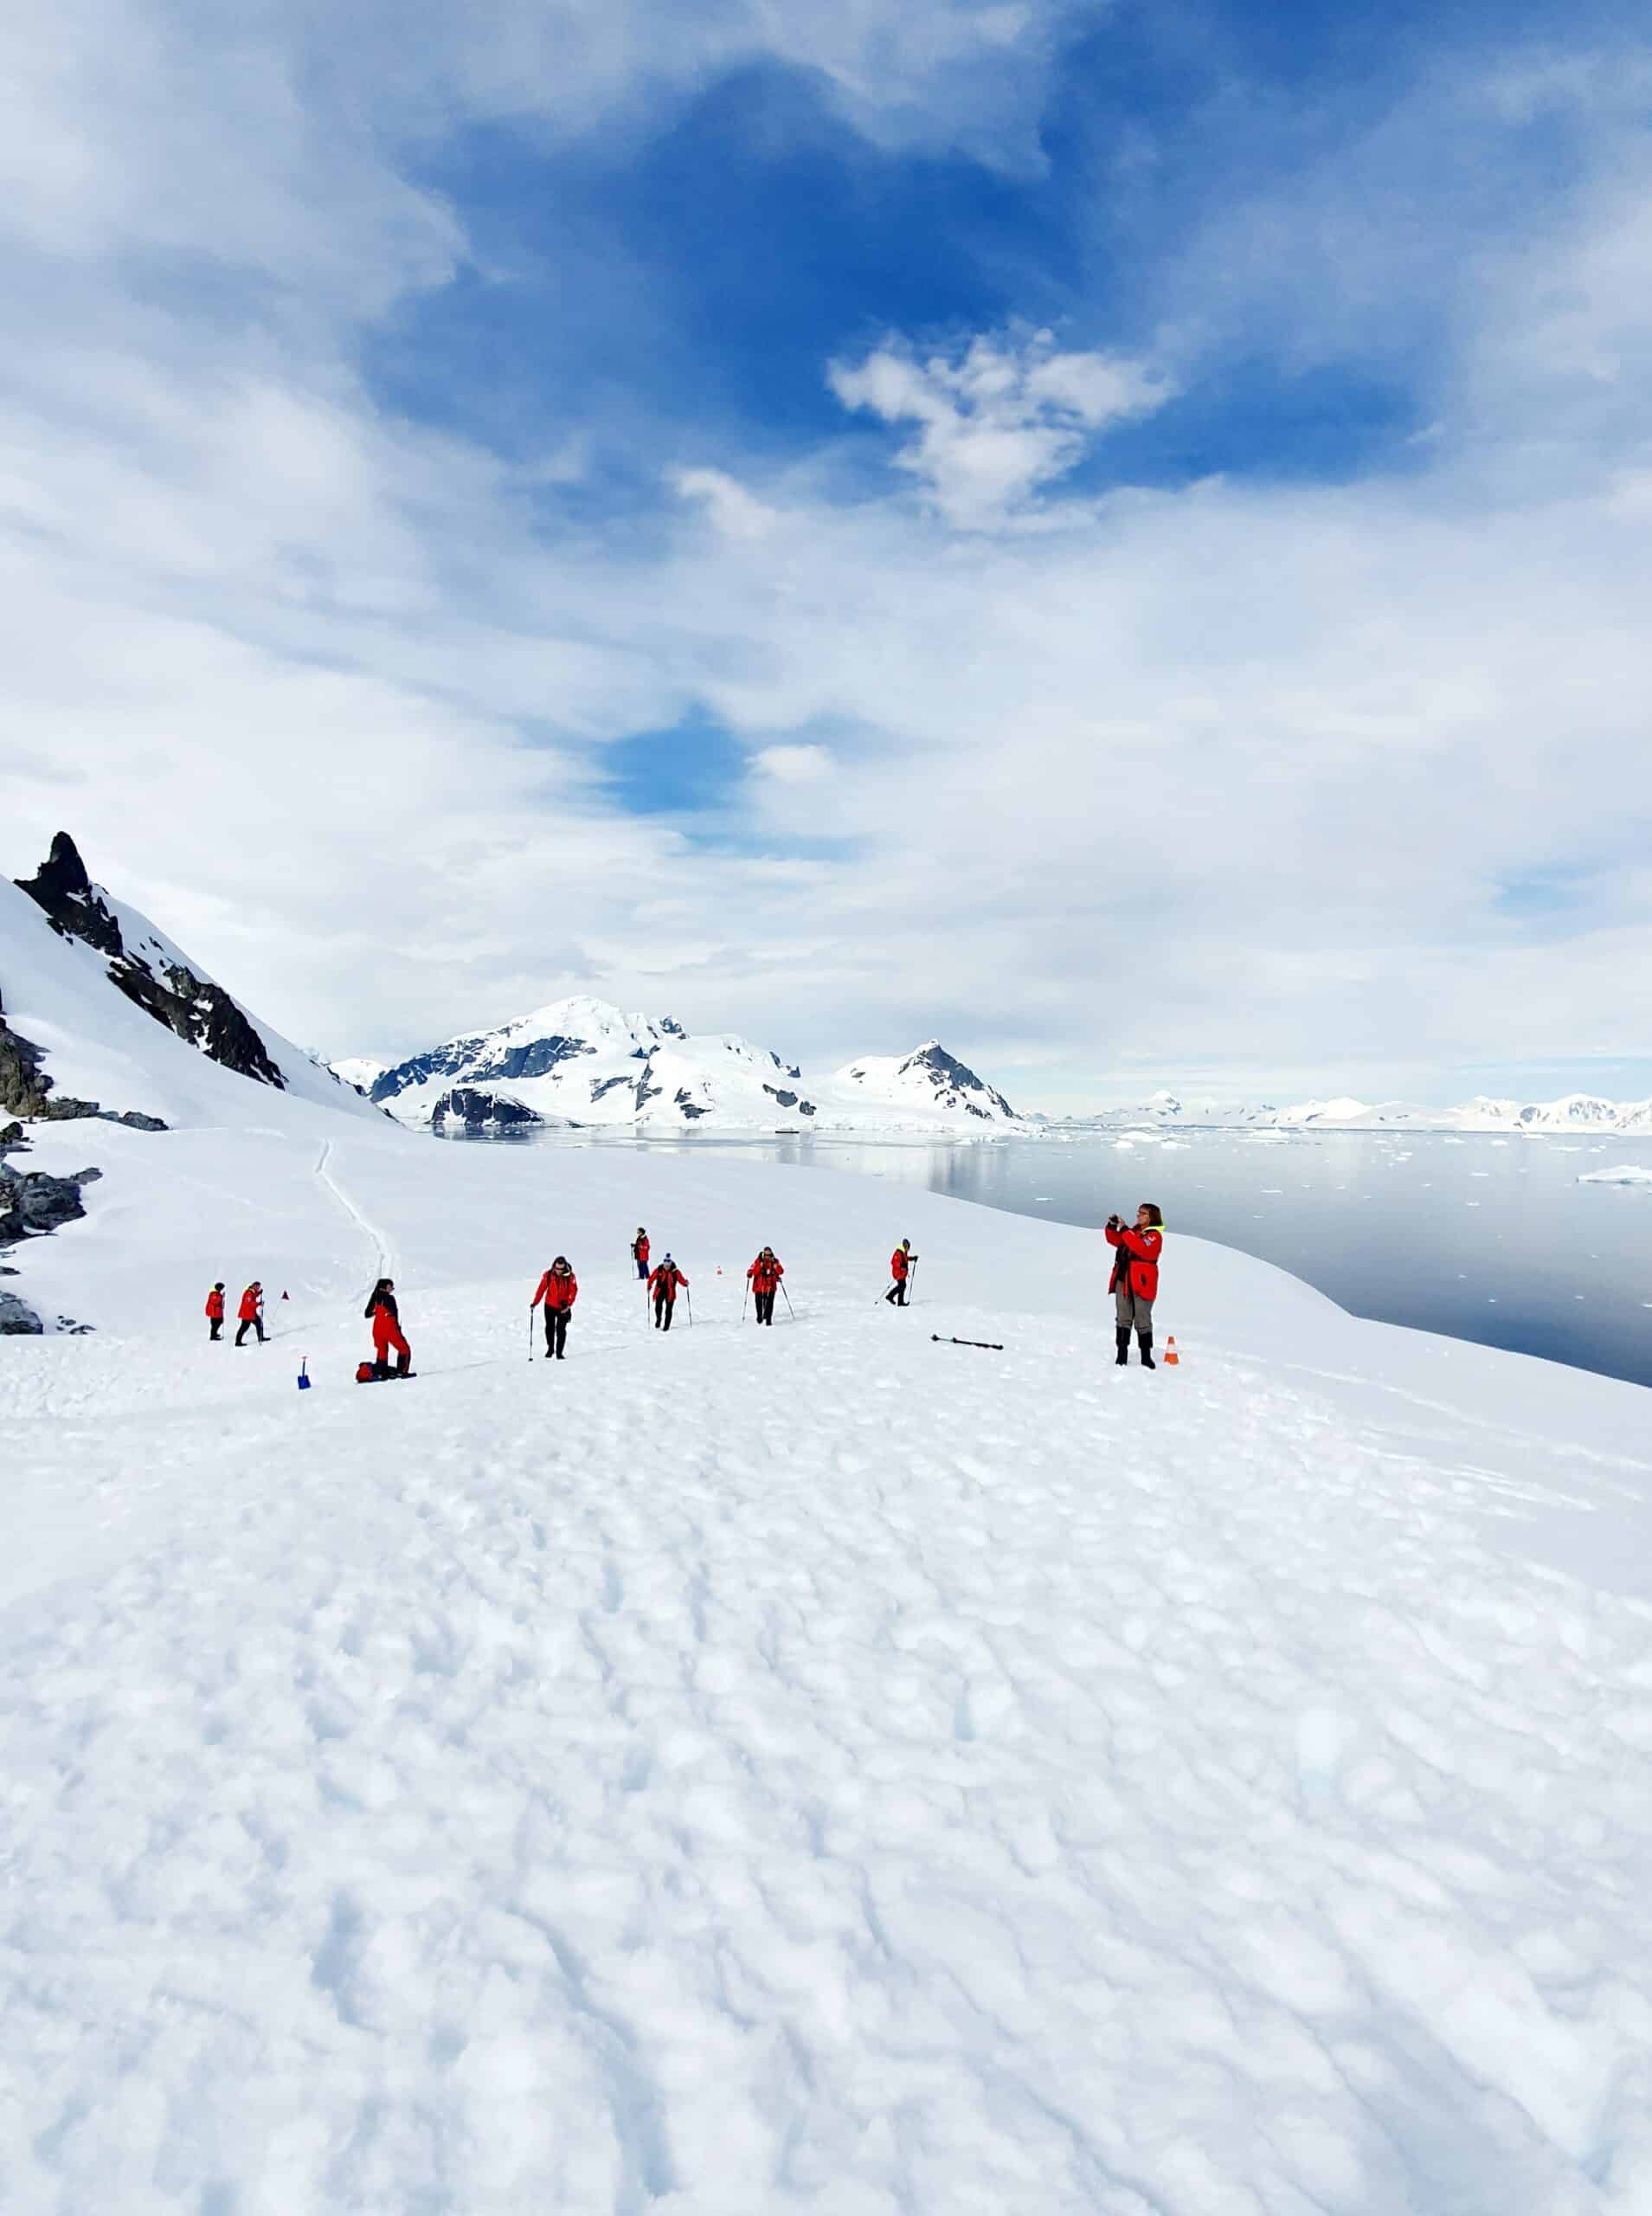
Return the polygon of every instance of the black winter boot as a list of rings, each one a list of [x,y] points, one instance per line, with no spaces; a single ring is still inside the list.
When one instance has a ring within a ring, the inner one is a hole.
[[[1130,1333],[1128,1328],[1115,1330],[1116,1350],[1116,1366],[1126,1366],[1128,1362]]]
[[[1150,1369],[1156,1369],[1152,1352],[1153,1343],[1150,1334],[1138,1333],[1141,1365]]]

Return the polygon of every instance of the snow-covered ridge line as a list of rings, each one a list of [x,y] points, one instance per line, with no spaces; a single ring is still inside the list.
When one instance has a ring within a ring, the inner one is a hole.
[[[59,832],[45,864],[30,879],[0,882],[0,1120],[64,1122],[100,1116],[144,1127],[250,1122],[290,1124],[289,1104],[308,1103],[359,1118],[375,1116],[357,1091],[252,1014],[148,918],[92,881],[73,840]]]
[[[437,1128],[505,1126],[534,1121],[582,1127],[767,1133],[775,1131],[950,1132],[976,1136],[1019,1128],[1021,1122],[1004,1097],[931,1039],[907,1056],[867,1057],[818,1077],[735,1034],[690,1035],[672,1017],[627,1012],[589,995],[573,995],[489,1031],[460,1035],[390,1067],[363,1060],[341,1060],[332,1068],[402,1121]]]
[[[1546,1103],[1527,1103],[1482,1096],[1444,1111],[1395,1099],[1371,1105],[1348,1097],[1310,1100],[1287,1106],[1203,1101],[1185,1103],[1171,1092],[1160,1092],[1143,1105],[1101,1111],[1092,1117],[1067,1118],[1051,1128],[1117,1129],[1130,1125],[1167,1127],[1366,1131],[1400,1130],[1418,1132],[1486,1131],[1538,1135],[1559,1132],[1615,1132],[1652,1137],[1652,1100],[1618,1102],[1578,1092]]]

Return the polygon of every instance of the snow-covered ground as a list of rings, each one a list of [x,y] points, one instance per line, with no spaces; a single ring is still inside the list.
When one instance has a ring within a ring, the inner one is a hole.
[[[25,1292],[97,1324],[95,1337],[0,1341],[8,1543],[0,1568],[6,1992],[0,2205],[17,2216],[659,2211],[675,2216],[1575,2216],[1652,2207],[1652,1537],[1644,1392],[1513,1356],[1355,1322],[1288,1276],[1171,1232],[1160,1312],[1182,1366],[1115,1371],[1097,1238],[874,1182],[693,1151],[459,1148],[261,1092],[258,1130],[36,1129],[35,1167],[104,1166],[84,1221],[17,1251]],[[395,1275],[419,1377],[358,1389],[362,1297],[382,1266]],[[582,1282],[565,1363],[529,1362],[525,1301],[558,1249]],[[695,1317],[654,1335],[625,1250],[640,1221],[689,1273]],[[199,1308],[209,1281],[268,1288],[273,1344],[209,1347]],[[781,1251],[796,1316],[742,1327],[742,1267],[764,1240]],[[879,1301],[890,1247],[909,1233],[922,1258],[910,1313]],[[1004,1342],[1001,1355],[934,1343],[931,1332]]]

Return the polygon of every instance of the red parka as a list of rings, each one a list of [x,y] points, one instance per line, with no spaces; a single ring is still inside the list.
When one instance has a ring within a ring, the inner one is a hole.
[[[747,1275],[755,1292],[766,1294],[775,1292],[784,1272],[783,1266],[776,1257],[760,1255],[749,1268]]]
[[[255,1285],[248,1285],[241,1297],[238,1310],[238,1320],[247,1323],[261,1317],[263,1304],[261,1289]]]
[[[635,1259],[641,1265],[646,1266],[649,1259],[651,1250],[651,1241],[646,1234],[641,1234],[633,1240],[632,1252]]]
[[[225,1314],[225,1298],[222,1292],[215,1287],[208,1292],[204,1311],[207,1319],[222,1321]]]
[[[668,1268],[663,1264],[652,1271],[648,1280],[649,1288],[658,1296],[662,1293],[668,1303],[674,1304],[677,1288],[688,1284],[686,1277],[674,1265]]]
[[[890,1266],[893,1277],[897,1282],[906,1279],[909,1274],[909,1255],[905,1247],[897,1247],[892,1255]]]
[[[557,1311],[573,1308],[577,1296],[577,1280],[571,1270],[562,1276],[548,1268],[542,1277],[530,1305],[537,1307],[543,1299],[548,1308]]]
[[[1107,1228],[1104,1234],[1109,1244],[1119,1251],[1109,1282],[1109,1292],[1116,1291],[1122,1272],[1128,1271],[1129,1289],[1137,1297],[1151,1303],[1156,1297],[1158,1286],[1158,1264],[1163,1244],[1162,1228],[1154,1227],[1141,1231],[1127,1227]]]

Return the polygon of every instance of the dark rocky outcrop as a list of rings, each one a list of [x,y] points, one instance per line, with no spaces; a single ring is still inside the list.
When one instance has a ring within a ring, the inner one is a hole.
[[[286,1081],[254,1026],[220,985],[198,976],[154,939],[138,946],[126,946],[118,920],[89,877],[72,837],[61,831],[54,837],[48,859],[32,879],[16,880],[62,937],[80,942],[108,957],[108,977],[120,990],[158,1022],[225,1067],[280,1090]],[[80,1104],[74,1113],[98,1113],[96,1104]],[[66,1106],[24,1112],[64,1115]]]
[[[475,1129],[489,1124],[500,1128],[537,1125],[544,1119],[517,1101],[475,1087],[455,1087],[441,1096],[433,1109],[431,1118],[432,1127],[440,1131],[450,1118],[463,1121],[467,1128]]]
[[[39,905],[61,935],[88,944],[113,959],[125,950],[119,924],[92,883],[72,837],[61,831],[54,836],[48,859],[32,879],[15,881]]]
[[[93,1167],[61,1178],[45,1172],[18,1172],[0,1163],[0,1246],[10,1245],[29,1235],[50,1232],[86,1214],[80,1188],[100,1178],[102,1173]]]
[[[164,1120],[138,1111],[119,1112],[100,1109],[96,1111],[100,1119],[146,1132],[161,1132],[169,1128]]]
[[[39,1314],[17,1295],[0,1290],[0,1336],[42,1335],[43,1325]]]
[[[53,1080],[41,1069],[41,1050],[10,1028],[4,1019],[3,1002],[0,999],[0,1108],[16,1116],[34,1118],[47,1113],[46,1105]]]
[[[817,1113],[815,1105],[801,1098],[795,1092],[778,1088],[764,1084],[762,1089],[775,1100],[778,1105],[787,1110],[795,1108],[800,1114],[806,1117],[812,1117]]]

